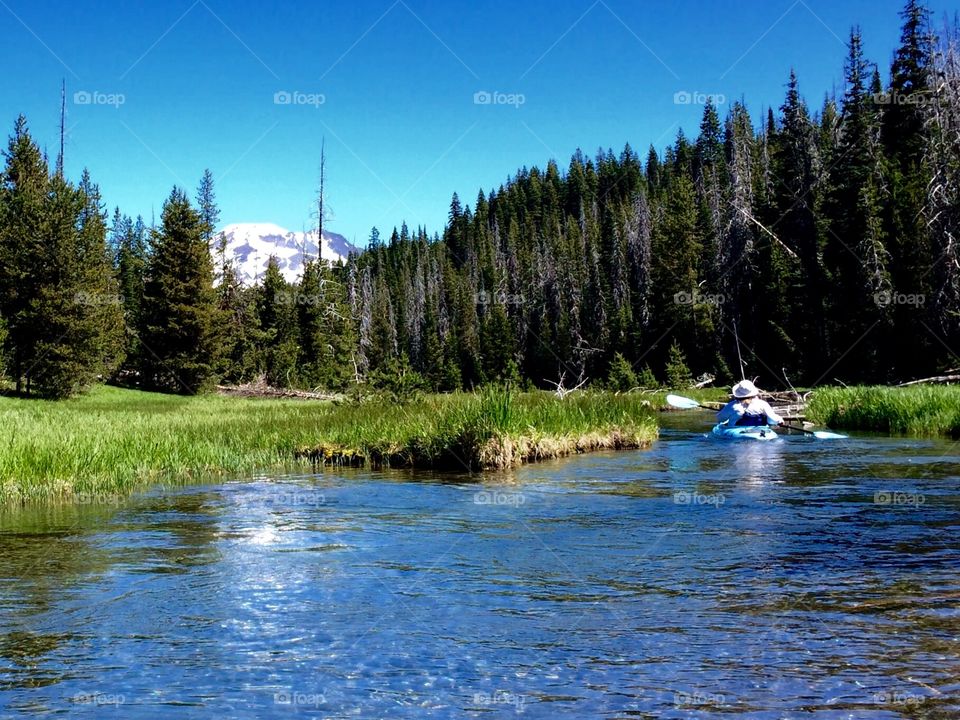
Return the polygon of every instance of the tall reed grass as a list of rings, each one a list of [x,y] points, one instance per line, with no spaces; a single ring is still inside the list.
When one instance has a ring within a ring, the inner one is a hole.
[[[474,394],[429,395],[405,404],[378,401],[341,405],[318,401],[237,398],[218,396],[185,397],[160,395],[100,386],[87,395],[57,402],[0,397],[0,503],[124,493],[153,482],[187,480],[218,475],[237,476],[302,467],[304,463],[388,464],[418,467],[491,468],[607,447],[643,447],[655,439],[658,429],[648,401],[638,396],[580,392],[561,401],[548,393],[516,393],[493,387]]]
[[[807,410],[808,417],[815,422],[837,428],[866,430],[914,436],[946,436],[960,438],[960,387],[952,386],[919,385],[906,387],[870,387],[818,388],[813,394]]]

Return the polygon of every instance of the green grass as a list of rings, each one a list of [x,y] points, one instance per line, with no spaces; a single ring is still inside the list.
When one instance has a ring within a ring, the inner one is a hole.
[[[341,405],[318,401],[237,398],[218,396],[178,397],[99,386],[87,395],[59,402],[0,397],[0,503],[119,494],[156,482],[181,482],[214,475],[239,476],[303,466],[312,461],[401,465],[424,467],[491,468],[607,447],[643,447],[655,438],[657,431],[649,397],[578,392],[561,402],[548,393],[510,393],[492,388],[476,394],[430,395],[402,405],[381,401]]]
[[[723,387],[709,387],[711,388],[670,390],[665,390],[659,391],[651,396],[659,407],[669,409],[669,405],[666,402],[666,395],[670,393],[695,400],[701,403],[718,403],[722,405],[727,403],[732,398],[729,388]]]
[[[932,437],[941,436],[960,437],[960,387],[952,386],[919,385],[900,388],[894,387],[877,387],[819,388],[813,393],[807,412],[808,417],[815,422],[840,429],[865,430],[904,435]]]

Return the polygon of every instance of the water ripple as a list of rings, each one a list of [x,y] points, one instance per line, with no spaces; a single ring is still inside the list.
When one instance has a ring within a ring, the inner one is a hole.
[[[0,716],[21,713],[132,717],[287,717],[294,709],[325,717],[455,718],[521,714],[525,717],[814,718],[957,717],[960,686],[960,504],[954,466],[942,462],[949,444],[856,437],[842,453],[800,439],[739,448],[678,429],[648,452],[590,455],[485,478],[348,470],[319,476],[276,478],[156,491],[106,513],[100,507],[46,515],[39,510],[1,519],[0,540]]]

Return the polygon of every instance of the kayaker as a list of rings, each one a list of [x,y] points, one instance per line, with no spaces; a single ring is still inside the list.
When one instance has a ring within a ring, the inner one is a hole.
[[[718,422],[725,423],[729,426],[754,426],[777,425],[783,423],[784,419],[775,412],[767,402],[759,398],[759,391],[751,381],[743,380],[732,387],[733,399],[724,406],[718,413]]]

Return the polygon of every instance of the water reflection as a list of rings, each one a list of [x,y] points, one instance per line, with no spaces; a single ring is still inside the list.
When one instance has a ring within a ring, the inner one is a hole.
[[[761,486],[770,482],[782,482],[786,475],[785,464],[786,441],[775,441],[765,442],[745,442],[746,447],[736,449],[735,466],[736,478],[738,482],[747,487],[752,485]]]
[[[649,452],[597,454],[487,477],[351,471],[306,477],[267,478],[158,492],[114,507],[61,508],[1,516],[0,536],[0,717],[30,711],[99,718],[114,710],[118,717],[285,717],[298,710],[329,717],[464,717],[483,712],[531,717],[956,717],[960,664],[960,539],[956,483],[939,461],[951,446],[924,442],[917,462],[904,462],[907,445],[855,438],[842,452],[798,438],[769,443],[717,443],[700,428],[670,432]],[[886,486],[924,493],[925,504],[910,507],[876,503],[873,494]]]

